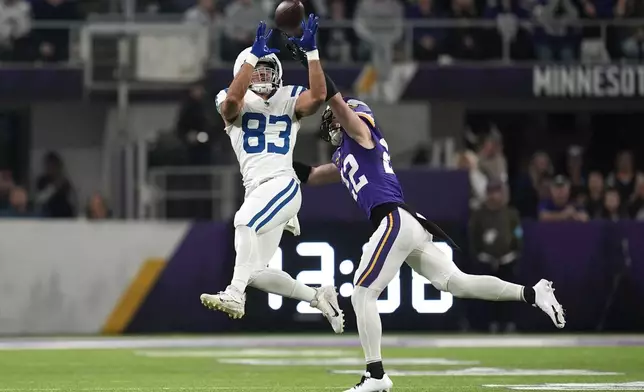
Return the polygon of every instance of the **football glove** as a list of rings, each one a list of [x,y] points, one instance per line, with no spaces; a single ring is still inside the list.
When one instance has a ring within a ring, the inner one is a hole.
[[[300,38],[292,37],[288,39],[294,43],[301,48],[306,52],[317,50],[316,39],[315,35],[316,35],[318,28],[318,24],[319,18],[313,14],[310,14],[307,21],[302,21],[301,25],[302,31],[302,35]]]
[[[267,29],[265,21],[261,21],[258,26],[255,40],[251,48],[251,54],[257,57],[258,59],[271,54],[281,52],[277,49],[268,48],[267,43],[272,33],[272,29]]]

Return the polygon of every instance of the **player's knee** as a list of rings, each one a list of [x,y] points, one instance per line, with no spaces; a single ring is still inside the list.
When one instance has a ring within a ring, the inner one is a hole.
[[[364,286],[356,285],[354,289],[353,293],[351,297],[352,304],[355,309],[363,307],[369,300],[377,300],[380,294],[380,291],[369,288]]]
[[[235,232],[234,241],[236,250],[239,246],[247,247],[251,247],[257,244],[256,233],[251,227],[244,225],[239,226],[235,227]]]
[[[259,275],[261,275],[266,269],[266,267],[262,267],[260,268],[254,269],[251,273],[248,285],[252,287],[256,287],[253,284]]]
[[[366,292],[366,288],[365,288],[361,286],[355,286],[351,298],[352,305],[354,309],[359,309],[357,308],[361,305],[360,304],[364,303]]]
[[[430,282],[434,288],[440,291],[445,292],[451,292],[452,288],[452,281],[454,280],[459,281],[459,276],[464,274],[457,268],[452,269],[440,269],[432,270],[431,273],[424,275]]]
[[[461,271],[459,271],[450,276],[449,278],[445,283],[445,289],[441,291],[447,291],[451,293],[454,297],[461,298],[470,298],[472,295],[469,282],[468,282],[470,275],[466,274]]]

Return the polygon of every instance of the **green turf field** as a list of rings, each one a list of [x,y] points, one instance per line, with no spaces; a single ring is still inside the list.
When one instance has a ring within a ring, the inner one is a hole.
[[[16,350],[7,348],[0,350],[0,392],[17,391],[278,391],[342,391],[357,382],[359,375],[352,373],[362,371],[361,352],[354,344],[335,347],[268,347],[256,347],[81,349]],[[395,384],[392,391],[487,391],[532,390],[644,390],[644,347],[618,347],[493,348],[384,348],[385,367]]]

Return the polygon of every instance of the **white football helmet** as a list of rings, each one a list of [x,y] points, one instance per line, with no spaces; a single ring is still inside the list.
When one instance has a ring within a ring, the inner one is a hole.
[[[256,66],[251,79],[250,89],[256,93],[261,94],[266,94],[282,86],[282,78],[283,72],[281,62],[275,54],[270,54],[260,58]],[[251,51],[251,46],[245,49],[238,55],[234,65],[233,76],[237,75]]]

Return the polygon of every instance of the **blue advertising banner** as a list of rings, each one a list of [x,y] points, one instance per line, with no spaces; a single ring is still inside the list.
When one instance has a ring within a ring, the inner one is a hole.
[[[520,65],[456,65],[444,66],[429,64],[423,64],[418,66],[402,94],[402,99],[450,99],[469,100],[492,99],[548,99],[552,98],[629,99],[644,97],[644,66],[624,64],[592,65],[566,65],[544,66]],[[43,101],[52,100],[81,100],[84,93],[82,68],[72,67],[49,67],[3,68],[0,72],[0,99],[16,101],[21,100]],[[363,69],[360,65],[346,66],[330,66],[325,69],[343,92],[351,92]],[[208,86],[213,93],[229,86],[232,78],[231,67],[210,69],[207,76]],[[305,69],[292,65],[286,65],[284,75],[284,84],[308,85],[308,75]],[[180,92],[152,91],[133,91],[134,98],[154,100],[180,97]]]

